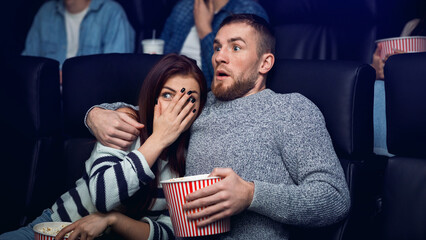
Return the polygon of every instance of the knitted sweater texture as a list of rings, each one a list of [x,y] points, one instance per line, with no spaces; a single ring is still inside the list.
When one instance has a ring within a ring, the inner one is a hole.
[[[258,93],[231,101],[224,102],[217,100],[210,91],[206,105],[202,113],[192,126],[190,143],[187,156],[186,175],[210,173],[216,167],[231,168],[246,181],[253,181],[255,185],[254,196],[250,208],[231,218],[231,231],[227,233],[208,237],[208,239],[289,239],[289,225],[313,227],[331,224],[341,220],[348,212],[350,205],[349,193],[342,168],[336,155],[321,112],[311,101],[299,94],[278,94],[266,89]]]

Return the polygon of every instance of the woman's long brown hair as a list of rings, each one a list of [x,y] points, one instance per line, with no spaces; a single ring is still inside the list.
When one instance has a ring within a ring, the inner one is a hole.
[[[207,88],[205,79],[203,74],[196,64],[194,60],[184,56],[175,54],[169,54],[162,58],[151,70],[148,74],[143,83],[140,91],[138,103],[139,109],[139,121],[145,125],[140,134],[141,144],[153,133],[153,124],[154,108],[158,97],[166,81],[172,77],[177,76],[189,76],[194,78],[198,83],[200,87],[200,109],[197,109],[198,116],[204,106],[207,96]],[[138,220],[145,215],[154,202],[152,200],[156,197],[159,175],[159,170],[156,163],[151,168],[155,175],[155,179],[146,185],[141,185],[141,188],[131,197],[127,200],[123,202],[124,210],[125,214]],[[189,129],[181,134],[179,138],[164,151],[172,171],[176,173],[180,176],[184,176],[185,172],[185,154],[189,141]]]

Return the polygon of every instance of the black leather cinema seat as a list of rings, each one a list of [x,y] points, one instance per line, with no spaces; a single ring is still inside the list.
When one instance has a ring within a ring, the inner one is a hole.
[[[277,41],[276,48],[276,56],[280,58],[303,59],[340,60],[347,60],[365,62],[370,62],[372,54],[374,50],[376,37],[377,11],[384,11],[389,9],[382,6],[380,9],[376,7],[376,1],[372,0],[349,0],[345,1],[335,0],[320,1],[316,0],[294,0],[290,1],[276,0],[259,0],[259,2],[265,9],[269,15],[271,24],[274,28]]]
[[[61,124],[60,111],[59,62],[49,59],[37,57],[20,56],[15,58],[9,58],[6,65],[1,65],[2,85],[0,89],[0,99],[3,104],[2,109],[2,116],[0,120],[0,126],[2,137],[2,144],[0,144],[1,159],[0,176],[1,201],[0,208],[0,233],[18,228],[28,221],[41,214],[42,210],[51,206],[57,195],[61,180],[60,166],[61,162],[60,145]]]
[[[367,239],[375,209],[375,197],[377,190],[376,183],[378,184],[375,162],[373,158],[373,124],[372,120],[373,102],[373,88],[375,76],[375,72],[369,65],[355,62],[334,61],[284,60],[277,60],[274,67],[267,80],[267,86],[276,92],[283,93],[297,92],[303,94],[317,105],[324,115],[327,128],[331,136],[335,150],[341,162],[351,192],[351,208],[350,215],[342,222],[330,227],[313,229],[295,228],[293,239]]]
[[[426,239],[426,113],[426,53],[418,53],[414,54],[401,54],[390,57],[386,63],[385,70],[386,81],[385,86],[386,96],[387,142],[389,152],[396,156],[389,158],[385,174],[385,178],[383,202],[383,239],[422,240]]]
[[[64,160],[67,165],[67,187],[73,186],[75,180],[82,176],[84,169],[84,163],[89,157],[93,147],[95,140],[84,125],[83,121],[86,111],[92,106],[103,103],[124,102],[136,105],[140,88],[145,77],[151,68],[162,56],[156,55],[134,54],[103,54],[101,55],[96,55],[77,57],[66,60],[63,66],[63,103],[64,125]]]

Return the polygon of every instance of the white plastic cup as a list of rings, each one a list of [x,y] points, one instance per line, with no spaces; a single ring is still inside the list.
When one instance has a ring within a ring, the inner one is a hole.
[[[142,41],[143,53],[148,54],[163,54],[164,44],[164,40],[160,39],[146,39]]]
[[[187,220],[187,211],[183,211],[183,206],[186,201],[185,199],[186,195],[213,184],[223,179],[222,178],[216,177],[208,177],[209,174],[204,174],[202,175],[198,175],[180,178],[176,178],[161,182],[167,203],[169,208],[169,212],[174,230],[175,236],[182,237],[191,237],[204,236],[222,233],[230,231],[230,219],[228,218],[219,220],[201,228],[196,227],[199,220],[193,221]],[[191,210],[191,213],[200,211],[204,208],[199,208],[197,209]]]
[[[385,59],[387,55],[394,54],[396,50],[402,51],[406,53],[421,52],[425,52],[426,50],[426,37],[420,36],[410,36],[408,37],[401,37],[381,39],[376,41],[377,45],[380,46],[381,44],[382,49],[380,53],[381,59]]]

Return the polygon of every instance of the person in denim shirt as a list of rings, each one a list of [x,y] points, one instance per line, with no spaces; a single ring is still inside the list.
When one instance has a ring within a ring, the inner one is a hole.
[[[206,78],[208,89],[210,87],[213,77],[213,70],[211,60],[213,53],[213,41],[219,28],[220,23],[228,16],[232,14],[245,13],[255,14],[269,21],[266,11],[256,2],[252,0],[181,0],[176,4],[166,22],[160,38],[165,41],[164,54],[173,53],[179,53],[195,59],[202,70]],[[187,54],[187,48],[194,48],[195,43],[196,45],[191,53]],[[190,39],[194,35],[199,37],[194,42],[194,38]]]
[[[105,53],[129,53],[134,51],[134,42],[135,34],[133,29],[127,19],[125,12],[119,4],[111,0],[78,0],[70,1],[64,0],[47,1],[39,10],[35,18],[27,37],[25,47],[22,55],[37,56],[51,58],[60,62],[61,66],[68,57]],[[70,51],[68,44],[69,39],[66,15],[83,14],[80,24],[75,35],[76,49]]]

